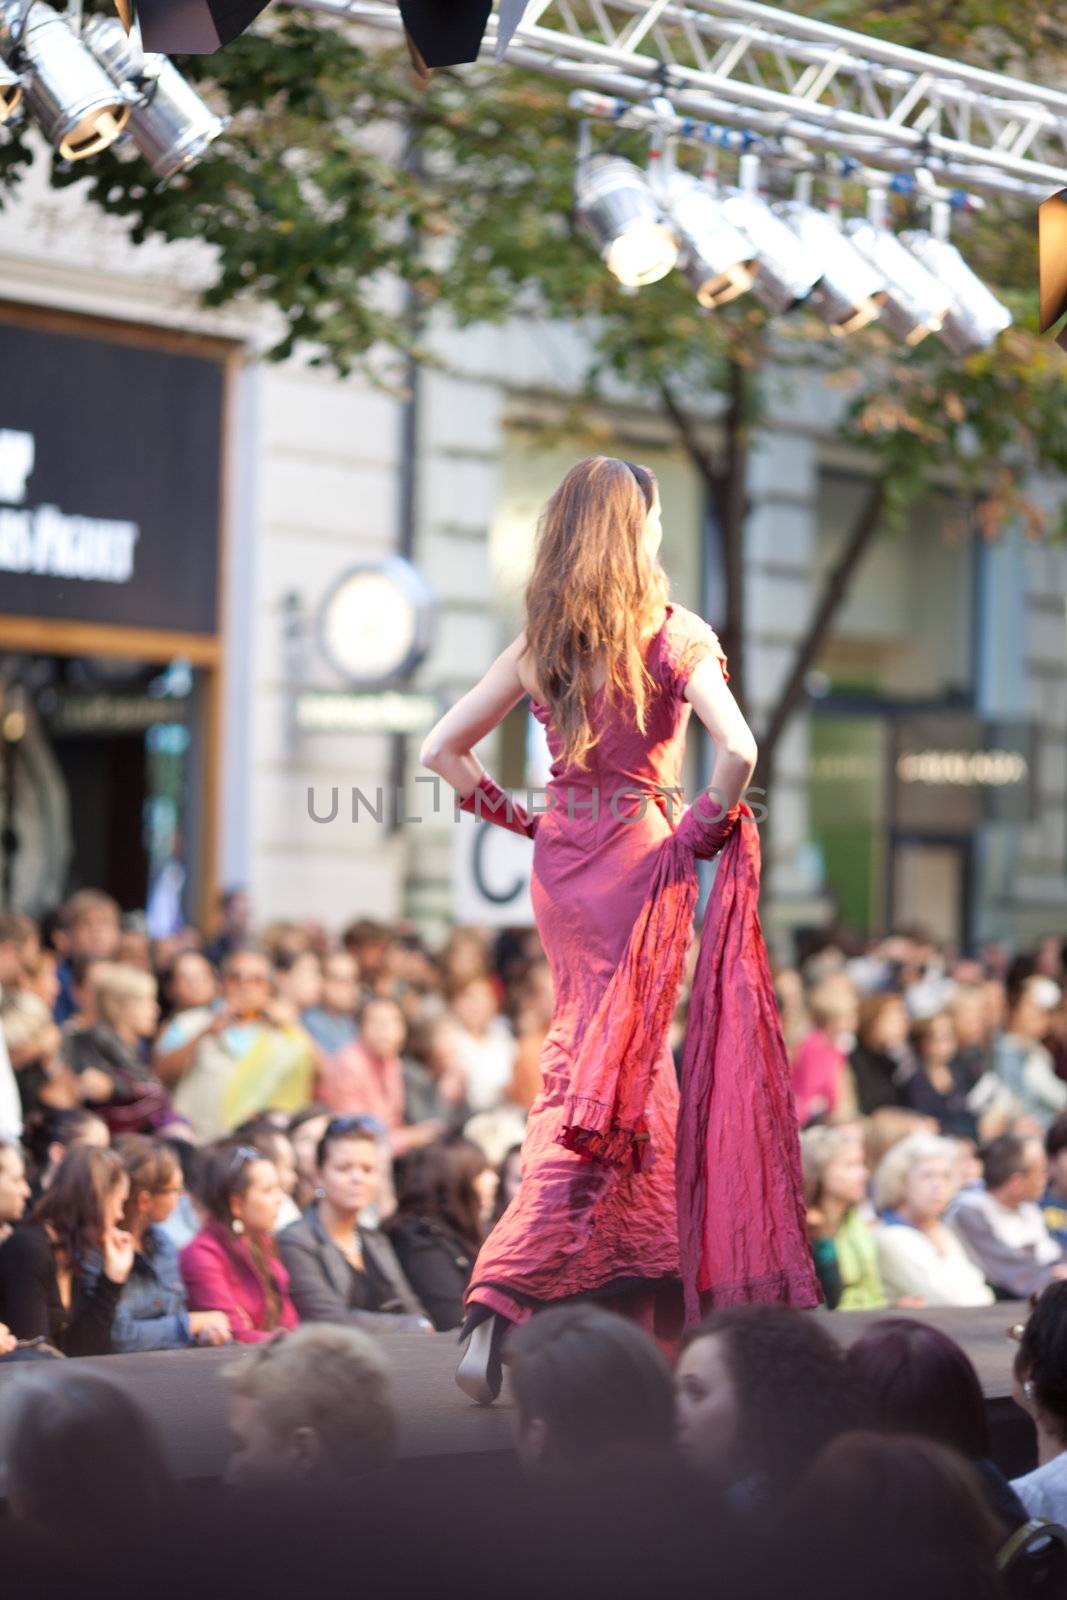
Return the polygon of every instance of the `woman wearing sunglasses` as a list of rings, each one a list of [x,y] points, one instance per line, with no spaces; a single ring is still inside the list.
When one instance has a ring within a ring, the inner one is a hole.
[[[197,1195],[208,1216],[203,1228],[181,1252],[180,1265],[191,1312],[224,1312],[236,1343],[259,1343],[297,1326],[299,1319],[289,1292],[289,1276],[274,1244],[273,1231],[283,1194],[274,1163],[250,1146],[222,1144],[206,1151]]]
[[[376,1133],[366,1118],[338,1116],[329,1123],[318,1145],[315,1198],[300,1220],[280,1233],[277,1244],[290,1276],[293,1299],[302,1321],[356,1324],[376,1333],[429,1329],[433,1326],[408,1282],[385,1232],[366,1225],[365,1218],[378,1197],[380,1170]]]

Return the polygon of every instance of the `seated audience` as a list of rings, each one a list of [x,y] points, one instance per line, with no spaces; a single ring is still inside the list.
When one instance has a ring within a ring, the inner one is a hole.
[[[918,1134],[899,1143],[886,1156],[874,1176],[873,1201],[881,1219],[874,1232],[881,1278],[887,1296],[892,1304],[973,1306],[992,1303],[994,1296],[981,1271],[968,1256],[956,1234],[942,1221],[956,1190],[954,1171],[957,1155],[953,1140]]]
[[[119,1300],[133,1264],[134,1242],[121,1225],[129,1190],[129,1180],[119,1157],[113,1150],[82,1147],[71,1150],[59,1168],[46,1194],[38,1201],[29,1218],[0,1247],[0,1319],[19,1340],[44,1339],[66,1356],[103,1355],[112,1352],[112,1332]]]
[[[901,1107],[884,1106],[863,1119],[862,1130],[866,1162],[870,1172],[875,1172],[890,1149],[907,1137],[919,1133],[934,1135],[940,1133],[937,1120]]]
[[[1000,1299],[1025,1298],[1055,1279],[1067,1278],[1067,1264],[1045,1225],[1039,1206],[1046,1185],[1047,1162],[1041,1138],[1003,1134],[982,1150],[983,1187],[962,1191],[951,1204],[945,1218]]]
[[[773,1508],[823,1446],[842,1433],[870,1425],[871,1404],[846,1365],[844,1351],[817,1317],[783,1306],[745,1305],[718,1311],[687,1336],[675,1373],[677,1437],[683,1457],[709,1485],[725,1491],[738,1510]]]
[[[907,1009],[901,995],[884,991],[862,997],[858,1011],[857,1039],[849,1058],[860,1113],[866,1116],[883,1107],[900,1105],[904,1085],[914,1070],[915,1064],[908,1040],[909,1028]]]
[[[26,1175],[26,1163],[21,1147],[15,1143],[0,1140],[0,1245],[6,1240],[23,1217],[31,1192]]]
[[[407,1154],[397,1166],[397,1208],[387,1230],[406,1278],[438,1332],[460,1327],[464,1319],[464,1299],[475,1257],[485,1235],[481,1199],[461,1144],[438,1142]]]
[[[33,1149],[39,1165],[39,1172],[34,1187],[34,1200],[46,1191],[68,1152],[78,1147],[106,1148],[110,1142],[110,1135],[106,1124],[93,1112],[82,1106],[52,1113],[43,1126],[39,1143]]]
[[[246,1354],[228,1370],[231,1394],[230,1425],[237,1442],[225,1476],[229,1485],[249,1490],[294,1482],[331,1489],[389,1467],[395,1455],[397,1427],[388,1367],[372,1339],[354,1327],[307,1326],[280,1342],[272,1342]]]
[[[1062,1250],[1067,1246],[1067,1112],[1056,1118],[1046,1133],[1045,1147],[1048,1164],[1048,1181],[1041,1203],[1042,1215],[1049,1233]]]
[[[157,1538],[163,1515],[172,1502],[174,1487],[157,1427],[122,1386],[98,1374],[57,1362],[22,1370],[4,1392],[7,1505],[12,1516],[41,1535],[73,1546],[84,1557],[88,1548],[96,1554],[121,1540],[127,1547]]]
[[[374,1201],[380,1179],[376,1137],[359,1118],[336,1118],[328,1124],[317,1152],[317,1197],[300,1220],[278,1235],[278,1248],[288,1270],[293,1301],[302,1321],[351,1323],[385,1333],[432,1327],[405,1276],[388,1237],[381,1229],[362,1226],[359,1218]]]
[[[192,1064],[200,1040],[214,1030],[219,1031],[225,1024],[223,1008],[217,993],[218,987],[214,970],[200,951],[188,950],[179,953],[174,959],[165,979],[164,991],[171,1013],[157,1036],[153,1051],[153,1068],[164,1083],[175,1084]]]
[[[363,1002],[358,1013],[359,1039],[344,1047],[324,1065],[319,1082],[319,1099],[338,1115],[371,1117],[378,1121],[391,1137],[393,1153],[397,1156],[418,1145],[429,1143],[444,1132],[444,1124],[434,1119],[408,1127],[404,1119],[404,1079],[401,1052],[408,1034],[402,1006],[389,996],[373,996]]]
[[[155,1131],[173,1118],[168,1093],[145,1065],[140,1053],[141,1044],[154,1034],[158,1018],[155,978],[130,966],[109,963],[95,980],[97,1021],[66,1036],[61,1051],[74,1078],[80,1100],[101,1117],[112,1134]]]
[[[980,983],[959,983],[947,1007],[956,1032],[957,1060],[962,1069],[966,1082],[972,1087],[978,1084],[992,1068],[991,1034],[986,998]]]
[[[44,1119],[50,1109],[66,1104],[73,1098],[64,1083],[55,1081],[63,1076],[61,1065],[57,1060],[61,1042],[60,1030],[53,1020],[51,1003],[27,987],[5,987],[0,995],[0,1028],[17,1084],[25,1131]]]
[[[205,1153],[198,1179],[200,1201],[208,1218],[200,1232],[180,1253],[179,1261],[191,1312],[212,1311],[226,1314],[233,1338],[239,1343],[260,1343],[282,1330],[295,1328],[299,1320],[290,1296],[288,1274],[278,1254],[273,1235],[282,1193],[274,1164],[252,1147],[222,1144]]]
[[[176,1247],[162,1228],[183,1193],[182,1171],[177,1155],[165,1143],[131,1134],[116,1142],[115,1149],[127,1173],[130,1185],[124,1221],[134,1243],[134,1261],[117,1309],[111,1338],[114,1352],[187,1348],[192,1345],[221,1345],[229,1342],[231,1335],[227,1314],[218,1310],[190,1312]]]
[[[918,1019],[912,1025],[911,1038],[916,1057],[916,1069],[903,1086],[902,1097],[907,1108],[936,1119],[945,1135],[974,1138],[978,1136],[978,1120],[967,1102],[972,1086],[963,1063],[958,1060],[955,1028],[948,1011],[941,1011],[931,1016]]]
[[[973,1464],[980,1476],[987,1503],[1000,1520],[1005,1538],[1028,1518],[1024,1507],[990,1457],[991,1447],[986,1404],[978,1374],[962,1346],[938,1328],[904,1316],[875,1321],[848,1349],[845,1362],[872,1400],[879,1423],[890,1432],[921,1435],[953,1448]]]
[[[120,935],[120,909],[112,897],[96,889],[83,889],[74,894],[62,909],[54,935],[54,941],[61,958],[57,971],[59,986],[54,1015],[56,1023],[63,1025],[81,1008],[75,995],[76,981],[75,967],[79,960],[113,960],[117,953]]]
[[[1061,991],[1056,983],[1041,974],[1023,978],[1014,993],[1004,1028],[993,1039],[993,1071],[1014,1100],[1020,1113],[1034,1117],[1045,1128],[1058,1113],[1067,1110],[1067,1083],[1057,1076],[1052,1055],[1044,1041],[1050,1031],[1052,1015],[1060,1003]]]
[[[647,1477],[667,1462],[673,1442],[674,1428],[672,1383],[669,1365],[652,1340],[633,1322],[588,1304],[547,1309],[508,1333],[506,1357],[516,1409],[515,1440],[520,1463],[531,1477],[587,1483],[597,1473],[625,1473],[629,1468]]]
[[[304,1008],[301,1013],[302,1025],[327,1058],[358,1038],[358,1030],[355,1013],[359,997],[359,971],[354,958],[342,948],[326,954],[322,962],[321,994],[317,1003]]]
[[[813,1121],[833,1116],[847,1117],[856,1111],[855,1091],[849,1072],[849,1054],[854,1047],[858,1015],[858,1003],[854,984],[839,974],[822,981],[812,992],[808,1002],[813,1028],[801,1040],[794,1054],[791,1066],[793,1089],[798,1119],[802,1127]]]
[[[1067,1283],[1059,1282],[1045,1288],[1025,1324],[1014,1364],[1014,1397],[1033,1420],[1037,1436],[1039,1465],[1035,1470],[1013,1481],[1012,1485],[1031,1517],[1041,1517],[1067,1525]]]
[[[314,1078],[314,1049],[308,1037],[273,1001],[271,969],[265,954],[250,948],[229,955],[223,968],[222,993],[224,1008],[198,1042],[190,1063],[179,1078],[173,1095],[175,1108],[202,1140],[214,1140],[262,1112],[275,1109],[294,1114],[310,1101]]]
[[[467,1103],[474,1114],[495,1110],[506,1102],[510,1094],[518,1046],[512,1028],[500,1011],[496,987],[490,977],[473,975],[452,988],[447,1015],[456,1023],[455,1048],[464,1073]]]
[[[995,1565],[1002,1542],[1002,1526],[988,1509],[972,1468],[956,1452],[929,1440],[857,1432],[834,1440],[811,1464],[788,1503],[782,1536],[783,1576],[804,1573],[804,1593],[827,1600],[978,1600],[1007,1600]]]
[[[887,1304],[878,1268],[877,1252],[871,1227],[864,1216],[868,1176],[861,1131],[857,1125],[806,1128],[801,1137],[805,1200],[808,1211],[808,1226],[817,1273],[830,1309],[844,1310],[878,1308]]]

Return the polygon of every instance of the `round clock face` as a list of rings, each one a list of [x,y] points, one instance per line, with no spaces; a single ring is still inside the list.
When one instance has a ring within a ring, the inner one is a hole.
[[[356,569],[343,576],[327,595],[319,617],[319,638],[325,655],[338,672],[352,683],[371,684],[385,681],[414,665],[421,652],[430,599],[418,572],[407,563],[395,558],[378,566]]]

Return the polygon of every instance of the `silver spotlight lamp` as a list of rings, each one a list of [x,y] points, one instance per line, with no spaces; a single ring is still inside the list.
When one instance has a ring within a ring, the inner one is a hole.
[[[715,185],[676,168],[667,178],[664,187],[664,205],[684,248],[683,271],[701,305],[708,308],[727,303],[752,287],[756,276],[756,249],[751,239],[725,216],[723,196]]]
[[[887,196],[884,189],[874,189],[869,192],[867,217],[846,220],[843,229],[857,251],[881,273],[885,284],[881,313],[883,323],[908,346],[914,347],[932,332],[939,332],[952,303],[952,294],[892,232],[889,226]]]
[[[739,187],[724,191],[722,210],[727,221],[751,241],[755,270],[751,291],[772,312],[783,313],[808,298],[823,274],[822,264],[778,215],[759,191],[759,158],[750,151],[741,156]]]
[[[811,203],[811,174],[800,175],[795,199],[776,204],[774,209],[807,250],[819,261],[822,269],[821,277],[810,297],[810,305],[835,334],[843,336],[861,329],[880,315],[885,285],[882,274],[855,249],[840,227],[835,202],[833,214],[815,208]]]
[[[932,230],[911,230],[901,234],[902,242],[951,294],[951,304],[938,334],[953,354],[961,357],[989,347],[1013,321],[1012,314],[992,293],[970,268],[949,238],[950,209],[948,201],[938,198],[932,204]]]
[[[120,136],[130,115],[130,95],[111,81],[65,20],[44,0],[0,0],[0,52],[9,68],[17,69],[22,77],[26,103],[45,136],[63,158],[72,161],[88,158],[107,148]]]
[[[6,123],[17,117],[23,97],[21,78],[0,58],[0,124]]]
[[[165,54],[143,52],[115,18],[97,17],[88,24],[83,35],[87,46],[116,85],[132,85],[140,94],[130,111],[128,133],[158,179],[166,181],[195,164],[226,127],[226,120],[214,114]]]
[[[594,243],[610,271],[624,287],[637,288],[665,278],[677,263],[680,247],[676,234],[661,210],[645,174],[628,159],[604,155],[580,155],[576,183],[576,207],[579,224]]]

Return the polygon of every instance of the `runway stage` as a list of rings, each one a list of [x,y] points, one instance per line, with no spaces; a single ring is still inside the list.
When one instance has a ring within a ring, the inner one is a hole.
[[[460,1351],[455,1334],[396,1334],[381,1342],[391,1364],[400,1419],[400,1452],[403,1468],[417,1478],[451,1461],[453,1469],[505,1471],[510,1463],[513,1416],[506,1389],[494,1408],[477,1408],[455,1387],[453,1376]],[[220,1476],[230,1450],[224,1368],[234,1359],[232,1349],[155,1353],[79,1360],[79,1369],[97,1370],[126,1387],[156,1419],[165,1438],[174,1471],[180,1478],[207,1480]],[[995,1459],[1011,1477],[1036,1465],[1032,1426],[1011,1398],[1011,1364],[1015,1348],[1007,1330],[1027,1316],[1026,1304],[1006,1302],[974,1310],[945,1309],[905,1313],[941,1327],[964,1346],[979,1372],[990,1418]],[[816,1313],[836,1337],[848,1343],[887,1312]],[[6,1383],[37,1365],[0,1365],[0,1409]]]

